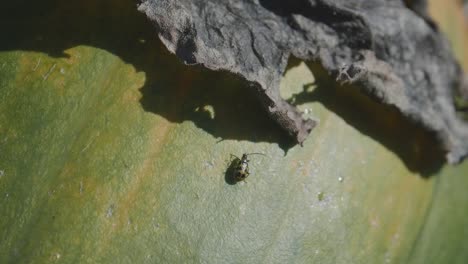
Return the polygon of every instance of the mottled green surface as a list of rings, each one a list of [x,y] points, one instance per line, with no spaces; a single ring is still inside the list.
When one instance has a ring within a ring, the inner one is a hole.
[[[456,167],[443,166],[431,136],[403,119],[395,110],[380,106],[357,92],[355,87],[335,87],[318,66],[292,61],[282,83],[282,93],[320,123],[302,147],[291,147],[289,140],[267,116],[243,82],[225,73],[214,73],[182,65],[160,45],[144,17],[135,11],[133,3],[88,0],[75,3],[42,2],[40,7],[4,9],[0,22],[8,27],[0,47],[0,263],[273,263],[466,263],[468,259],[468,191],[468,162]],[[239,156],[245,152],[264,152],[267,156],[251,156],[251,174],[246,183],[231,184],[225,176],[232,154]]]

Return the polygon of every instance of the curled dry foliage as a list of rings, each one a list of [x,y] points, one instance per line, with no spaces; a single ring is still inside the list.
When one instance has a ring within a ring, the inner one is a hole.
[[[227,70],[242,76],[251,83],[271,117],[295,138],[301,144],[316,124],[314,120],[303,120],[300,113],[279,96],[279,83],[290,55],[301,59],[319,61],[338,81],[354,83],[383,103],[395,106],[406,116],[437,133],[447,152],[447,160],[451,163],[459,162],[468,152],[468,125],[458,118],[453,105],[452,90],[460,84],[461,70],[450,50],[449,44],[426,14],[424,1],[376,0],[296,0],[292,1],[272,0],[231,0],[217,1],[195,0],[143,0],[138,8],[154,22],[160,38],[167,48],[188,64],[200,64],[212,70]]]

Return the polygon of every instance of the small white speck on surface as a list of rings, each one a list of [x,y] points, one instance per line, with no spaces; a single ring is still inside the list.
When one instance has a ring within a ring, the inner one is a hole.
[[[239,211],[241,215],[245,215],[246,209],[245,205],[241,205],[239,208]]]
[[[83,193],[84,189],[83,183],[84,182],[80,181],[79,190],[80,195]]]
[[[113,216],[114,210],[114,206],[115,208],[114,204],[111,204],[108,208],[106,212],[106,217],[109,218]]]
[[[153,229],[156,230],[158,230],[160,228],[160,224],[156,221],[155,217],[153,217],[152,220]]]
[[[35,67],[31,70],[36,71],[39,66],[41,62],[41,58],[39,58],[38,61],[35,66]]]
[[[60,253],[56,253],[55,256],[55,257],[57,260],[60,259],[61,255]]]
[[[205,162],[205,167],[210,169],[213,168],[214,164],[215,166],[215,163],[213,159]]]
[[[97,132],[95,136],[93,136],[86,146],[81,150],[81,153],[87,150],[96,139],[97,138],[100,136],[100,132]]]
[[[343,177],[338,177],[338,181],[341,182],[343,182],[344,178],[343,180]]]
[[[391,261],[391,252],[387,251],[384,256],[384,259],[385,263],[390,263]]]
[[[62,68],[61,67],[60,72],[61,74],[65,74],[65,70]]]
[[[4,175],[4,170],[0,170],[0,177],[1,179]]]
[[[7,199],[9,197],[9,193],[6,193],[5,196]]]
[[[45,75],[43,75],[43,80],[46,80],[54,70],[56,68],[56,64],[53,64],[53,65]]]
[[[307,108],[305,110],[304,108],[304,113],[307,114],[311,111]]]

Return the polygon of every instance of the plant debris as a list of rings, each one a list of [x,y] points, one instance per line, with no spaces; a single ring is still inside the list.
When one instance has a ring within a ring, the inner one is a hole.
[[[468,125],[457,117],[453,102],[452,91],[460,85],[462,73],[452,53],[448,42],[427,15],[424,1],[376,0],[296,0],[287,2],[280,0],[231,0],[217,1],[195,0],[142,0],[138,8],[152,20],[164,45],[187,64],[200,64],[212,70],[226,70],[242,76],[252,83],[260,99],[272,118],[294,137],[300,145],[317,123],[312,120],[304,120],[298,110],[280,97],[279,84],[290,56],[320,62],[324,68],[340,82],[356,84],[382,102],[397,107],[404,115],[421,124],[438,135],[447,153],[447,162],[458,163],[468,154]]]

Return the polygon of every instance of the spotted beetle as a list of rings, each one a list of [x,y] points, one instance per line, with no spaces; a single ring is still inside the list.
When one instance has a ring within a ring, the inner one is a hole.
[[[237,161],[236,165],[235,163],[233,174],[234,178],[237,182],[242,181],[243,181],[250,175],[249,168],[249,163],[248,156],[251,155],[261,155],[265,156],[264,154],[260,153],[252,153],[246,154],[244,153],[240,159],[236,156],[231,154],[232,156],[236,157]]]

